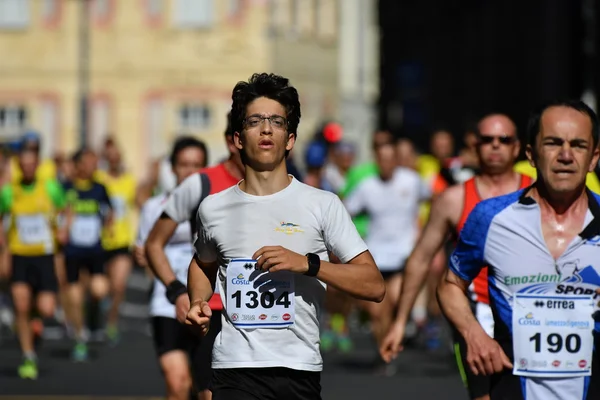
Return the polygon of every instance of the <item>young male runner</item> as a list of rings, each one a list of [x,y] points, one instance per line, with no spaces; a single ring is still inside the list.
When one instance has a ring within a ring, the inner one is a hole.
[[[381,301],[385,294],[384,282],[366,246],[359,235],[342,203],[336,195],[301,183],[287,173],[286,155],[293,148],[300,119],[300,105],[297,92],[287,79],[276,75],[263,73],[253,75],[248,82],[239,82],[233,90],[232,121],[235,143],[245,165],[245,179],[231,188],[206,198],[201,204],[198,213],[199,224],[195,258],[189,270],[188,287],[192,304],[187,320],[206,335],[212,313],[208,301],[212,297],[216,279],[224,305],[223,326],[216,340],[213,352],[213,396],[215,400],[243,399],[320,399],[322,360],[319,350],[319,316],[325,293],[325,283],[364,300]],[[344,265],[328,263],[328,251],[336,255]]]

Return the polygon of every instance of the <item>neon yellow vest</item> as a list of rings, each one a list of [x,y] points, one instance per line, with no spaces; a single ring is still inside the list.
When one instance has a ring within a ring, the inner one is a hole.
[[[26,188],[19,184],[11,184],[12,192],[12,202],[10,210],[11,218],[10,227],[8,231],[8,243],[11,254],[22,256],[40,256],[54,253],[56,244],[55,239],[54,220],[56,212],[52,199],[43,181],[34,184],[33,188]]]
[[[106,187],[113,208],[114,216],[112,235],[107,232],[103,234],[102,242],[103,246],[106,250],[113,250],[121,248],[129,248],[133,242],[135,234],[132,218],[133,210],[135,204],[136,184],[134,177],[128,173],[121,174],[119,177],[114,177],[102,171],[96,171],[95,178]]]

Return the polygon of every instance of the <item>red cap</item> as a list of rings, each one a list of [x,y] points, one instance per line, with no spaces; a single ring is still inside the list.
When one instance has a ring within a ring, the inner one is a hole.
[[[323,132],[323,136],[326,141],[330,143],[337,143],[342,139],[343,135],[343,130],[341,125],[337,123],[332,122],[325,125]]]

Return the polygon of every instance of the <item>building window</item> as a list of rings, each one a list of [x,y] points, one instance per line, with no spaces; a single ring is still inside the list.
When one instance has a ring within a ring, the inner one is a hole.
[[[325,39],[334,39],[337,35],[338,11],[336,0],[318,0],[316,4],[316,25],[317,35]]]
[[[168,144],[163,134],[164,128],[164,102],[159,98],[152,98],[147,101],[145,114],[146,118],[145,133],[144,137],[148,139],[148,144],[147,151],[149,151],[149,156],[153,158],[164,155],[165,148],[167,148]]]
[[[185,131],[207,130],[210,126],[212,117],[210,108],[206,105],[186,104],[180,107],[179,112],[180,128]]]
[[[98,98],[91,101],[90,124],[88,138],[88,142],[93,148],[99,147],[102,142],[110,132],[110,108],[108,99],[104,98]]]
[[[58,148],[58,140],[59,136],[58,131],[58,106],[57,101],[51,98],[41,100],[39,112],[39,126],[45,143],[51,144],[43,147],[46,153],[54,150],[52,147]],[[49,157],[50,153],[44,155]]]
[[[314,30],[315,23],[314,19],[315,11],[315,5],[313,1],[309,0],[295,0],[294,8],[293,12],[295,17],[295,27],[296,31],[300,33],[305,35],[312,34]]]
[[[270,20],[270,30],[272,35],[275,36],[282,33],[288,33],[291,25],[293,27],[293,17],[295,6],[294,0],[271,0],[269,4],[270,14],[269,16]]]
[[[0,105],[0,136],[7,137],[19,136],[27,126],[27,112],[25,107],[21,105]]]
[[[213,0],[176,0],[173,16],[175,25],[180,28],[186,29],[195,28],[206,28],[212,26],[214,17],[214,7]]]
[[[105,20],[109,16],[110,8],[110,0],[93,0],[92,7],[92,14],[95,19],[101,20]]]
[[[161,17],[163,12],[163,0],[145,0],[146,4],[146,10],[147,14],[150,19],[157,19]]]
[[[240,12],[242,0],[228,0],[228,8],[227,10],[228,16],[232,17],[236,16]]]
[[[47,21],[49,20],[53,20],[56,16],[58,12],[58,4],[57,4],[59,0],[43,0],[42,5],[42,15],[43,19]]]
[[[26,0],[0,0],[0,28],[5,29],[20,29],[25,28],[29,25],[30,1]]]

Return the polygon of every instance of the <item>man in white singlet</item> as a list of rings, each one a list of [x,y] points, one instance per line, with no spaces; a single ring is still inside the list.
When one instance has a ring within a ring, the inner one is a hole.
[[[392,322],[401,287],[401,275],[404,265],[414,246],[419,233],[418,222],[419,206],[421,202],[430,198],[431,194],[429,188],[421,179],[417,172],[411,169],[397,166],[396,148],[392,143],[378,148],[375,153],[379,174],[368,178],[361,182],[351,194],[345,199],[344,203],[349,213],[354,216],[364,213],[370,217],[370,223],[366,238],[366,242],[386,283],[386,296],[381,303],[362,302],[362,306],[369,313],[373,332],[378,345],[380,345]]]

